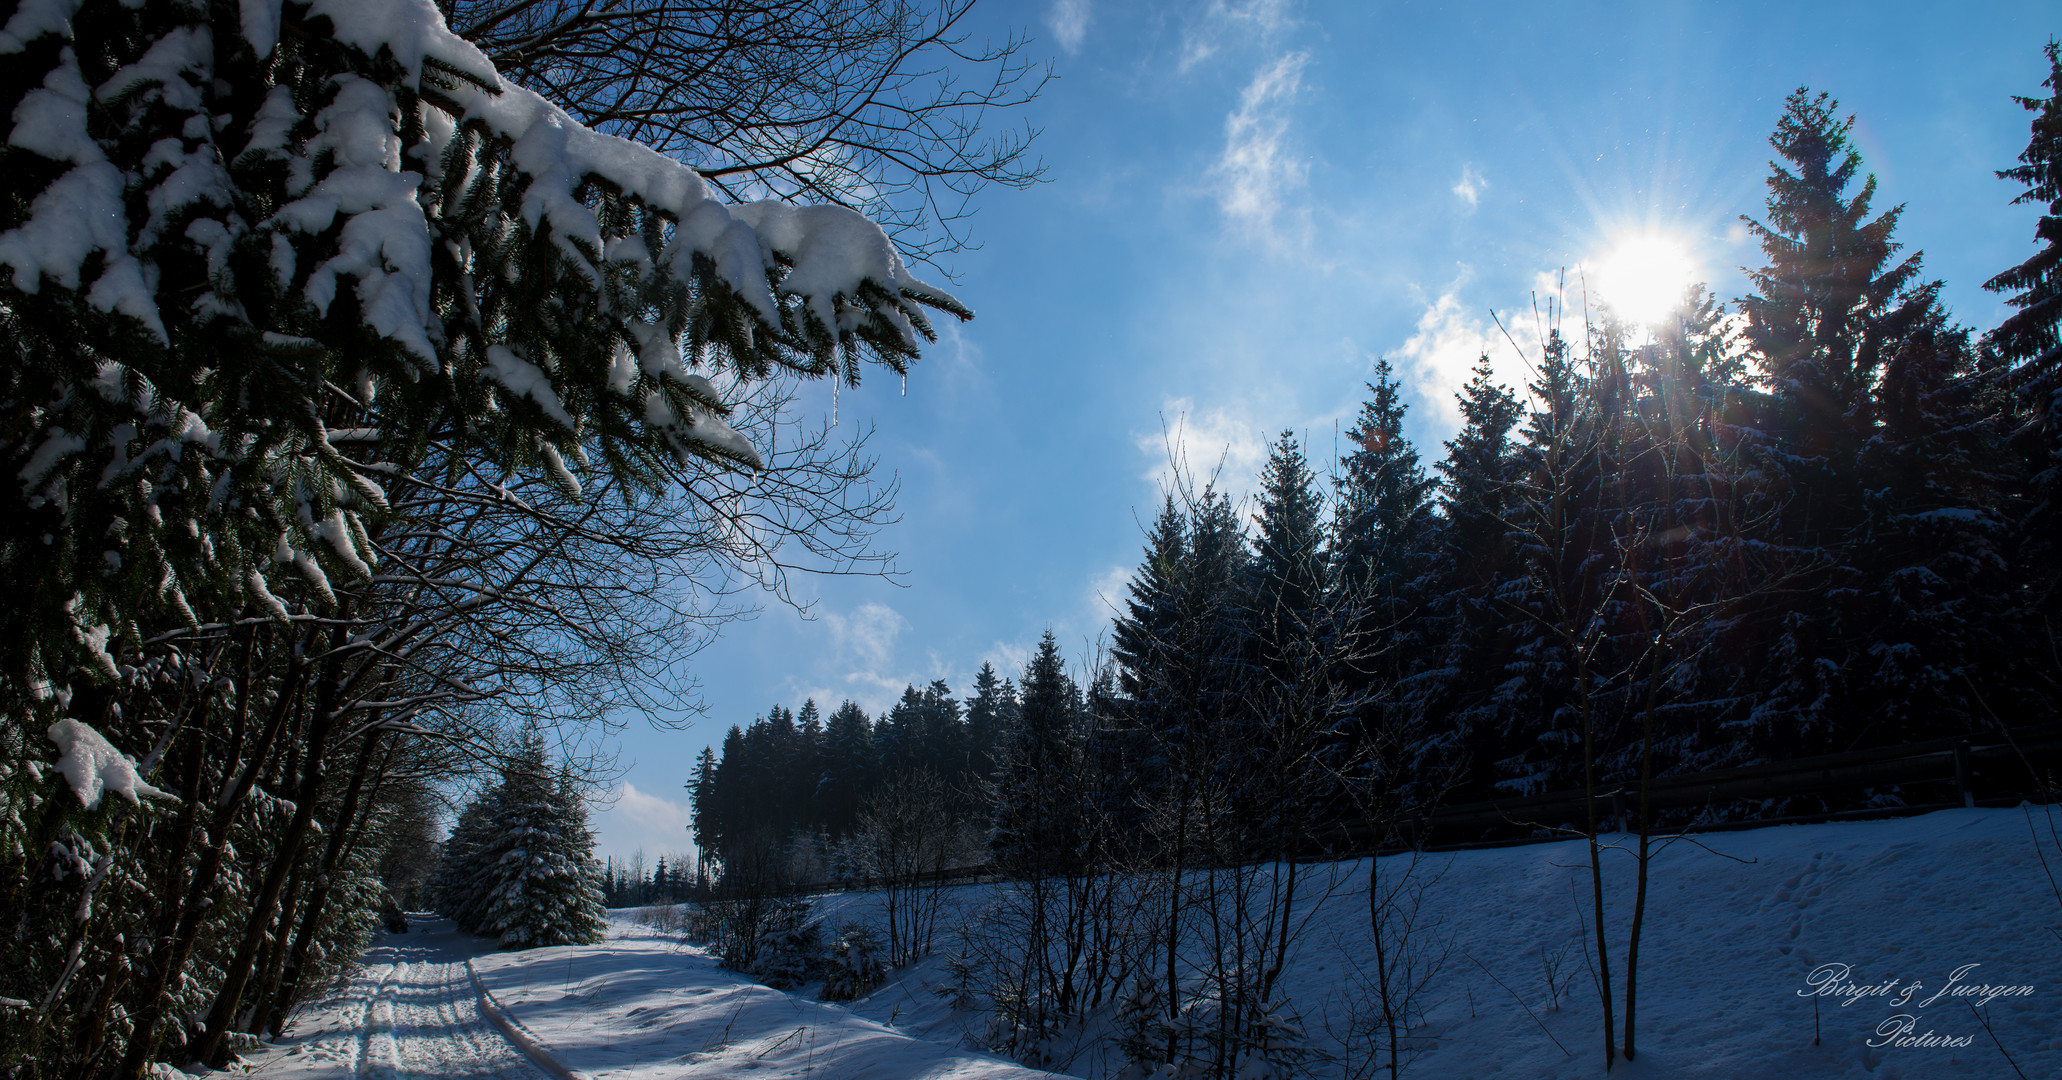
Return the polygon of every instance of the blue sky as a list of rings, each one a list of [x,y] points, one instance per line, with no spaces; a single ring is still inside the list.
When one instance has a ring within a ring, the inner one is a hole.
[[[898,578],[805,580],[810,619],[778,606],[730,628],[694,661],[705,711],[683,732],[629,719],[615,746],[624,775],[596,820],[603,855],[686,850],[684,781],[698,749],[777,704],[859,702],[874,714],[911,684],[944,678],[963,695],[983,660],[1013,675],[1046,628],[1077,656],[1105,629],[1158,501],[1173,430],[1194,467],[1243,493],[1275,432],[1294,429],[1322,470],[1380,355],[1391,358],[1411,395],[1410,436],[1430,465],[1456,426],[1451,396],[1485,348],[1514,386],[1524,368],[1489,320],[1493,308],[1526,339],[1534,297],[1560,268],[1593,267],[1625,234],[1658,233],[1680,244],[1721,299],[1739,295],[1759,253],[1737,219],[1761,213],[1771,131],[1787,94],[1802,84],[1838,97],[1885,207],[1906,204],[1898,237],[1924,258],[1959,321],[1986,330],[2005,310],[1980,282],[2030,254],[2035,209],[2008,205],[2017,188],[1993,177],[2026,146],[2028,116],[2009,96],[2044,93],[2042,43],[2062,30],[2062,14],[2043,3],[1824,3],[1468,4],[983,0],[976,35],[1027,28],[1060,76],[1028,110],[1049,181],[1027,192],[989,191],[973,224],[979,249],[951,259],[955,291],[979,316],[942,337],[906,381],[878,377],[841,399],[842,424],[873,423],[881,470],[900,476],[899,521],[880,536],[903,572]]]

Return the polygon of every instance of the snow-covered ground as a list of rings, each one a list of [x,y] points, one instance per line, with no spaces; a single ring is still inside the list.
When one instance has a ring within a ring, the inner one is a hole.
[[[2024,810],[1954,810],[1913,818],[1704,834],[1669,846],[1654,860],[1639,964],[1638,1060],[1612,1069],[1613,1080],[2031,1078],[2062,1078],[2062,907],[2037,854]],[[1424,856],[1416,872],[1430,876],[1419,940],[1453,947],[1426,987],[1425,1023],[1412,1033],[1425,1049],[1404,1073],[1437,1079],[1602,1077],[1601,1007],[1581,955],[1591,887],[1585,845],[1569,842]],[[1334,1060],[1316,1076],[1350,1075],[1345,1033],[1368,999],[1360,987],[1373,965],[1367,921],[1367,862],[1335,864],[1330,895],[1318,902],[1283,980],[1314,1048]],[[927,991],[944,977],[936,958],[854,1004],[855,1011],[934,1038],[953,1039],[980,1026]],[[1616,1005],[1623,1010],[1624,950],[1635,884],[1631,854],[1607,851],[1605,902]],[[1104,1024],[1090,1024],[1061,1061],[1070,1073],[1101,1079],[1120,1069]],[[1957,970],[1973,964],[1956,983],[2032,987],[2030,995],[1995,997],[1986,1010],[1996,1044],[1957,990],[1934,998]],[[1848,990],[1898,981],[1888,995],[1812,994],[1812,972],[1842,963]],[[852,895],[822,901],[829,920],[864,918],[871,899]],[[982,885],[957,898],[963,913],[943,921],[979,927]],[[2057,878],[2062,870],[2042,807],[2031,809]],[[1930,1032],[1965,1046],[1895,1045]],[[1559,991],[1550,1001],[1544,963],[1559,955]],[[1388,857],[1382,873],[1394,875],[1402,859]]]
[[[1640,967],[1639,1061],[1612,1071],[1624,1080],[1848,1077],[1882,1079],[2062,1077],[2062,917],[2021,809],[1951,811],[1905,820],[1786,827],[1707,835],[1665,849],[1654,865]],[[270,1077],[529,1075],[476,1006],[463,961],[470,955],[486,988],[550,1055],[586,1077],[1024,1077],[1042,1075],[964,1047],[986,1020],[931,991],[945,978],[942,957],[917,965],[847,1009],[771,990],[719,970],[703,953],[618,916],[606,944],[503,954],[449,931],[387,937],[366,957],[367,969],[338,999],[299,1018],[289,1041],[263,1052],[259,1074]],[[1421,1055],[1405,1073],[1433,1078],[1601,1076],[1600,1009],[1580,952],[1589,885],[1583,845],[1574,842],[1427,856],[1425,911],[1437,918],[1419,940],[1440,944],[1447,957],[1428,983]],[[1315,1050],[1337,1058],[1369,964],[1365,860],[1332,866],[1330,894],[1316,903],[1286,983]],[[1630,856],[1610,852],[1605,905],[1619,1002],[1632,884]],[[999,885],[955,888],[937,946],[948,952],[958,928],[976,927]],[[1093,1022],[1065,1058],[1070,1074],[1105,1077],[1121,1066]],[[1995,1042],[1950,982],[2022,988],[1987,1005]],[[871,918],[874,898],[852,893],[818,901],[827,921]],[[1904,1015],[1913,1017],[1910,1039],[1932,1034],[1964,1045],[1896,1045]],[[1560,955],[1558,1008],[1546,989],[1545,964]],[[1850,991],[1813,997],[1814,970],[1820,986]],[[1889,993],[1854,995],[1893,980]]]
[[[446,920],[419,917],[411,934],[381,936],[367,954],[364,969],[338,995],[297,1015],[285,1039],[250,1057],[256,1075],[274,1080],[489,1078],[564,1080],[553,1064],[586,1080],[688,1080],[749,1075],[767,1080],[819,1077],[829,1080],[1027,1080],[1048,1075],[990,1055],[922,1040],[836,1007],[770,989],[718,968],[705,953],[618,917],[603,944],[501,953],[488,941],[460,933]],[[511,1035],[493,1022],[496,1009],[516,1028]],[[523,1041],[543,1056],[542,1066],[525,1055]],[[487,996],[484,1003],[468,972],[469,962]]]

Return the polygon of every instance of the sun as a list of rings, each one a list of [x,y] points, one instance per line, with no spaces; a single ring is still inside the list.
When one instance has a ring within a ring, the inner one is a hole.
[[[1698,266],[1685,245],[1671,236],[1649,233],[1623,237],[1596,264],[1596,285],[1604,303],[1625,321],[1648,328],[1664,320],[1680,305],[1686,289],[1694,282]]]

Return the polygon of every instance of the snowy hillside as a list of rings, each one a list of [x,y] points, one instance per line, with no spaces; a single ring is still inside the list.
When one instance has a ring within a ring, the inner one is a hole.
[[[2037,857],[2022,809],[1942,812],[1914,819],[1785,827],[1706,835],[1671,847],[1655,861],[1639,973],[1639,1060],[1613,1070],[1614,1077],[1750,1078],[2062,1077],[2062,910]],[[1582,957],[1589,888],[1584,846],[1574,842],[1425,856],[1419,871],[1430,876],[1421,941],[1453,946],[1426,989],[1425,1024],[1414,1032],[1425,1052],[1404,1073],[1436,1078],[1601,1076],[1600,1007]],[[1348,1039],[1371,965],[1366,918],[1366,861],[1337,865],[1332,893],[1316,907],[1285,981],[1314,1049],[1334,1061],[1312,1075],[1359,1075],[1367,1054]],[[952,1011],[923,989],[943,976],[935,960],[855,1005],[855,1011],[948,1041],[979,1029],[978,1017]],[[1622,1011],[1625,926],[1633,895],[1630,854],[1605,862],[1613,973]],[[1988,1006],[1989,1021],[2017,1073],[1956,990],[1934,997],[1967,964],[1957,985],[2032,986],[2031,995],[1996,997]],[[1847,982],[1871,989],[1896,979],[1889,996],[1822,995],[1818,999],[1819,1044],[1814,1046],[1813,971],[1850,964]],[[1077,1047],[1069,1070],[1084,1077],[1111,1077],[1123,1062],[1090,1031]],[[1946,1036],[1965,1046],[1892,1046],[1891,1017],[1913,1016],[1912,1037]],[[858,896],[828,900],[830,918],[857,917],[869,904]],[[1559,956],[1557,1009],[1546,988],[1545,965]],[[992,885],[968,890],[961,903],[978,908]],[[947,923],[979,926],[977,913]]]
[[[1613,1073],[1634,1078],[2051,1077],[2062,1075],[2062,915],[2020,809],[1948,811],[1916,819],[1774,828],[1709,836],[1672,846],[1656,860],[1640,967],[1639,1060]],[[989,925],[982,917],[1004,885],[954,888],[935,955],[846,1009],[751,985],[692,948],[634,924],[631,912],[617,912],[607,943],[476,957],[481,983],[554,1059],[583,1076],[1035,1076],[967,1046],[985,1030],[986,1014],[941,994],[957,944]],[[1413,941],[1444,957],[1425,984],[1424,1023],[1410,1033],[1424,1050],[1404,1073],[1435,1078],[1599,1076],[1598,1005],[1583,960],[1577,897],[1587,897],[1586,862],[1577,842],[1426,856],[1425,919]],[[384,938],[364,974],[341,998],[299,1019],[289,1043],[264,1053],[260,1076],[495,1073],[465,1055],[507,1050],[477,1019],[452,1019],[471,1007],[462,956],[485,945],[449,934]],[[1352,1034],[1369,965],[1365,860],[1323,868],[1330,892],[1313,906],[1285,984],[1308,1037],[1309,1076],[1367,1075],[1368,1055]],[[1111,1077],[1122,1068],[1107,1015],[1060,1047],[1067,1073]],[[1606,882],[1615,978],[1622,994],[1624,918],[1631,904],[1629,856]],[[818,910],[829,922],[875,918],[875,897],[859,893],[822,898]],[[1990,1037],[1960,987],[2015,987],[1987,1003]],[[1899,1015],[1912,1016],[1911,1039],[1933,1035],[1955,1045],[1896,1045]],[[454,1031],[488,1050],[447,1046]],[[1550,995],[1545,971],[1558,957],[1557,988]]]

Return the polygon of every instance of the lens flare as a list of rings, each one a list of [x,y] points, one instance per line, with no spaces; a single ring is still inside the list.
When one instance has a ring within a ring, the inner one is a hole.
[[[1667,319],[1682,301],[1686,290],[1694,281],[1698,267],[1685,246],[1673,237],[1645,234],[1623,238],[1596,265],[1596,284],[1604,303],[1623,319],[1640,326],[1652,326]]]

